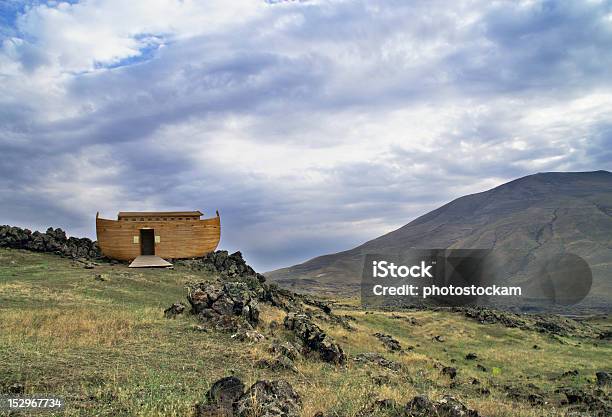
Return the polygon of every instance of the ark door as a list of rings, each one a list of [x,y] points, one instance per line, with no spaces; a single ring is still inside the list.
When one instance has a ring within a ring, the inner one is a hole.
[[[141,255],[155,255],[154,238],[154,229],[141,229],[140,232],[141,251]]]

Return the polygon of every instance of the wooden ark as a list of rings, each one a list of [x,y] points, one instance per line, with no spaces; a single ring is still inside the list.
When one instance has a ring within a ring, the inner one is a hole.
[[[109,258],[130,261],[141,255],[154,255],[168,259],[199,257],[215,250],[220,240],[220,219],[218,211],[215,218],[201,219],[202,213],[197,211],[180,212],[119,212],[117,220],[99,218],[99,213],[96,214],[96,228],[98,245],[102,253]]]

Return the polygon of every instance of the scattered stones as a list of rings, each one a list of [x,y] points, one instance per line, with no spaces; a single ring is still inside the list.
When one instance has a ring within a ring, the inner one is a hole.
[[[381,333],[374,333],[373,336],[374,336],[381,341],[386,348],[391,351],[400,351],[402,350],[400,342],[395,339],[390,335],[385,334]]]
[[[430,417],[434,416],[445,417],[479,417],[478,412],[468,408],[463,404],[454,398],[449,396],[445,396],[439,401],[432,401],[426,396],[423,395],[414,397],[411,401],[407,403],[404,410],[407,417]]]
[[[505,386],[504,388],[509,398],[510,398],[516,401],[520,401],[527,402],[533,406],[539,405],[543,405],[545,401],[540,389],[536,386],[532,384],[528,384],[524,386]]]
[[[340,346],[329,336],[324,332],[304,314],[289,313],[284,320],[285,328],[292,331],[302,342],[307,350],[318,352],[321,359],[327,362],[338,364],[344,364],[346,361],[346,356]]]
[[[183,303],[179,302],[176,302],[166,309],[164,311],[164,316],[167,318],[174,318],[178,315],[182,314],[184,311],[186,307]]]
[[[261,380],[252,385],[234,404],[234,414],[238,417],[249,417],[256,415],[259,417],[270,417],[274,416],[291,417],[299,417],[302,409],[302,402],[300,397],[289,383],[283,380]]]
[[[108,275],[104,274],[95,274],[94,279],[94,280],[98,281],[103,282],[109,281],[109,279]]]
[[[262,380],[255,383],[244,393],[245,387],[241,380],[231,375],[215,382],[207,393],[205,403],[195,405],[195,417],[250,417],[254,415],[261,417],[299,417],[302,407],[301,399],[289,383],[283,380],[276,380],[272,381]]]
[[[259,311],[257,302],[246,283],[240,282],[217,282],[213,283],[201,283],[190,286],[187,298],[190,304],[192,313],[197,315],[204,322],[214,324],[218,329],[236,331],[243,328],[252,329],[259,321]]]
[[[211,403],[222,405],[231,408],[234,402],[240,398],[243,395],[245,387],[241,380],[234,376],[229,376],[219,380],[214,383],[206,394],[207,400]]]
[[[54,253],[75,259],[83,258],[87,260],[98,259],[102,257],[96,242],[94,242],[87,238],[83,238],[67,237],[65,232],[61,229],[48,228],[46,232],[42,233],[37,231],[33,232],[27,229],[5,225],[0,226],[0,247],[4,247],[16,249],[23,249],[38,252],[43,252]],[[92,269],[94,264],[87,263],[85,267],[91,266]]]
[[[602,331],[598,336],[599,339],[604,340],[611,340],[612,338],[612,330],[608,330],[606,331]]]
[[[468,353],[465,357],[466,360],[474,360],[478,358],[478,357],[475,353],[469,352],[471,353]]]
[[[393,319],[402,320],[406,322],[411,325],[415,326],[419,326],[421,325],[417,320],[416,318],[412,317],[407,317],[395,314],[392,314],[391,318]]]
[[[239,399],[244,394],[244,385],[240,379],[230,376],[221,379],[215,382],[207,393],[206,398],[207,402],[203,404],[197,404],[195,408],[195,417],[233,417],[233,403]]]
[[[569,371],[563,372],[560,377],[563,378],[568,377],[572,377],[580,375],[578,370],[571,370]]]
[[[259,368],[264,368],[276,371],[283,370],[290,370],[297,373],[298,371],[295,365],[292,360],[287,357],[283,355],[280,355],[275,358],[271,359],[261,359],[254,364]]]
[[[463,309],[465,316],[473,319],[482,324],[489,324],[500,323],[507,327],[523,327],[526,323],[516,314],[494,310],[479,306]]]
[[[262,334],[254,330],[239,329],[238,332],[234,333],[230,338],[240,341],[245,341],[255,343],[265,340],[265,336]]]
[[[449,376],[450,379],[454,379],[457,375],[457,369],[453,367],[444,366],[441,371],[442,375],[446,375]]]
[[[377,353],[369,352],[364,353],[357,354],[352,360],[359,363],[372,363],[388,369],[394,371],[398,371],[401,369],[401,365],[396,362],[388,360],[381,355]]]
[[[20,395],[25,393],[25,387],[23,384],[19,383],[13,383],[7,387],[7,392],[10,394],[15,394]]]
[[[203,257],[185,260],[179,260],[175,261],[175,265],[184,265],[194,270],[205,271],[221,275],[228,278],[243,277],[250,277],[261,283],[265,282],[265,277],[255,271],[244,260],[240,251],[230,254],[224,250],[219,250],[208,254]]]
[[[597,384],[599,386],[612,385],[612,373],[604,371],[598,371],[600,372],[596,372]]]
[[[589,415],[605,417],[612,415],[612,406],[610,403],[610,397],[602,390],[595,390],[592,392],[588,392],[575,388],[562,388],[556,391],[564,394],[567,399],[567,403],[575,409],[582,411],[589,411]]]
[[[300,352],[292,343],[287,341],[288,342],[277,343],[273,343],[270,347],[269,352],[274,353],[285,356],[292,360],[296,360],[299,356]]]

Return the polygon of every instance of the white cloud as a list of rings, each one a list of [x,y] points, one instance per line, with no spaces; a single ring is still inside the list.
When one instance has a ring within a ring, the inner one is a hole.
[[[457,196],[482,190],[533,171],[610,169],[612,96],[610,75],[612,31],[605,17],[611,7],[608,3],[546,6],[542,3],[438,2],[341,1],[285,2],[243,1],[92,0],[75,3],[35,4],[21,12],[11,29],[0,32],[0,144],[4,157],[0,162],[0,217],[13,224],[34,224],[34,207],[47,214],[46,223],[65,226],[75,233],[94,234],[90,214],[100,210],[106,217],[124,209],[221,209],[224,225],[223,246],[242,250],[261,268],[280,266],[332,250],[340,250],[383,233]]]

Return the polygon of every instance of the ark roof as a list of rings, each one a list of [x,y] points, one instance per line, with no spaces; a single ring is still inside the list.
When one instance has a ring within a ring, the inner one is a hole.
[[[168,216],[199,217],[204,214],[199,211],[170,211],[166,212],[118,212],[118,218],[132,217],[153,216],[164,216],[164,217]]]

